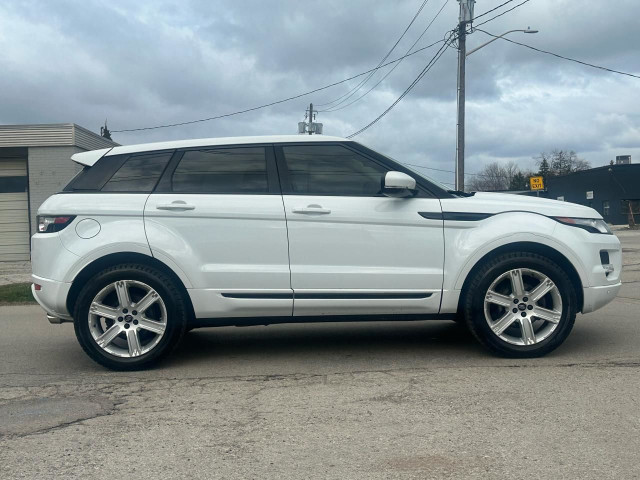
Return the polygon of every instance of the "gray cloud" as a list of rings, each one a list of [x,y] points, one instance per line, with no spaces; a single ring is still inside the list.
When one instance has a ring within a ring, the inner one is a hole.
[[[8,0],[0,5],[0,88],[2,103],[0,123],[74,122],[95,130],[107,117],[113,130],[189,120],[235,111],[293,95],[345,78],[375,66],[401,33],[421,3],[417,0],[394,2],[348,1],[301,2],[227,1],[37,1],[21,2]],[[572,148],[596,165],[605,164],[618,153],[640,154],[640,80],[623,77],[558,60],[503,41],[498,41],[468,58],[467,171],[477,171],[487,162],[513,160],[532,166],[532,157],[551,148]],[[536,35],[515,34],[510,38],[561,54],[631,72],[640,72],[633,0],[577,2],[570,0],[535,0],[480,28],[496,33],[531,25],[541,31]],[[453,171],[455,127],[456,52],[451,48],[413,91],[380,122],[357,139],[400,160]],[[309,101],[320,104],[344,94],[359,79],[317,94],[248,114],[189,126],[114,135],[122,143],[214,136],[294,133]],[[363,126],[388,107],[413,80],[438,47],[406,59],[379,87],[347,109],[319,114],[326,134],[347,135]],[[431,0],[391,57],[395,58],[406,51],[446,0]],[[439,40],[457,22],[457,2],[450,0],[419,46]],[[468,38],[470,49],[491,38],[478,31]],[[498,0],[478,0],[476,15],[499,4]],[[432,177],[451,182],[454,174],[431,171]],[[380,79],[384,71],[375,75],[365,88]]]

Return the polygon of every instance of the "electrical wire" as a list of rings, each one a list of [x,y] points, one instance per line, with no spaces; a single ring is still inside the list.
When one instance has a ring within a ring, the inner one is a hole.
[[[507,0],[507,1],[479,15],[475,16],[474,20],[482,17],[494,11],[499,9],[504,6],[514,1],[515,0]]]
[[[383,112],[371,122],[357,131],[346,137],[350,139],[360,134],[375,124],[381,119],[399,103],[415,86],[428,72],[444,53],[447,49],[447,45],[452,37],[456,34],[454,29],[449,35],[445,42],[436,53],[425,67],[416,78],[398,98]]]
[[[318,104],[316,106],[323,106],[332,104],[337,102],[334,107],[339,105],[350,98],[353,95],[368,81],[381,66],[394,50],[413,24],[429,0],[424,0],[423,2],[405,30],[392,47],[382,59],[377,66],[371,73],[371,74],[352,89],[339,97],[329,102]]]
[[[577,63],[583,65],[613,73],[631,77],[636,78],[640,78],[640,75],[636,75],[631,73],[620,71],[586,62],[568,57],[548,51],[544,50],[519,42],[509,39],[505,37],[500,37],[481,29],[477,29],[477,30],[495,38],[500,38],[500,39],[538,52],[553,56],[561,59]]]
[[[115,130],[109,130],[113,133],[122,133],[173,127],[199,123],[229,117],[254,111],[297,99],[344,83],[360,77],[376,70],[377,67],[336,82],[306,92],[282,99],[268,103],[238,111],[211,117],[169,124],[164,124],[155,126]],[[408,54],[386,63],[379,68],[382,68],[398,62],[407,57],[415,55],[431,47],[430,45],[418,49]]]
[[[360,100],[368,94],[384,81],[402,62],[401,60],[392,67],[380,80],[362,95],[354,100],[345,105],[340,106],[336,105],[326,110],[322,110],[319,112],[334,112],[346,108]],[[450,0],[445,0],[445,1],[441,8],[416,40],[406,52],[406,54],[410,53],[411,51],[426,33],[438,17]],[[444,40],[440,40],[429,45],[428,47],[431,47],[439,43]]]
[[[401,162],[405,165],[413,166],[413,167],[426,169],[431,170],[448,173],[456,173],[455,171],[442,169],[409,163]],[[496,177],[507,178],[511,178],[505,175],[489,175],[478,173],[465,172],[464,175],[484,177],[491,178]]]
[[[525,0],[519,4],[516,5],[509,9],[494,16],[489,19],[482,22],[476,25],[472,25],[474,30],[478,27],[494,20],[499,17],[500,17],[521,6],[529,2],[531,0]],[[476,19],[478,18],[477,16]]]

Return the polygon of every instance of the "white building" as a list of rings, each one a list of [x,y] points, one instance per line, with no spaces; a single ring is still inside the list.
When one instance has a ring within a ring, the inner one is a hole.
[[[111,147],[119,145],[74,123],[61,124],[19,125],[0,125],[0,261],[27,261],[30,256],[30,236],[35,231],[36,213],[39,206],[47,197],[60,191],[77,172],[80,167],[70,160],[72,154],[84,151]]]

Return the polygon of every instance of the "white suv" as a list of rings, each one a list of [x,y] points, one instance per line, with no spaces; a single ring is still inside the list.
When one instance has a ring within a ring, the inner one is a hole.
[[[75,154],[71,159],[85,167],[62,192],[49,198],[38,210],[38,232],[32,238],[33,292],[52,323],[73,322],[79,343],[94,360],[115,370],[145,367],[171,351],[186,330],[198,327],[328,321],[452,319],[465,323],[481,343],[497,354],[514,357],[541,356],[559,346],[571,331],[577,312],[591,312],[611,301],[620,289],[621,247],[596,210],[579,205],[524,196],[450,191],[361,144],[341,138],[322,136],[278,136],[193,140],[118,147]]]

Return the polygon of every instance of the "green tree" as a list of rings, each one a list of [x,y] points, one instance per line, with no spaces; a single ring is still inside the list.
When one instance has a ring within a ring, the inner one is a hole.
[[[528,179],[523,172],[518,172],[511,178],[509,188],[510,190],[515,191],[526,190],[527,188]]]

